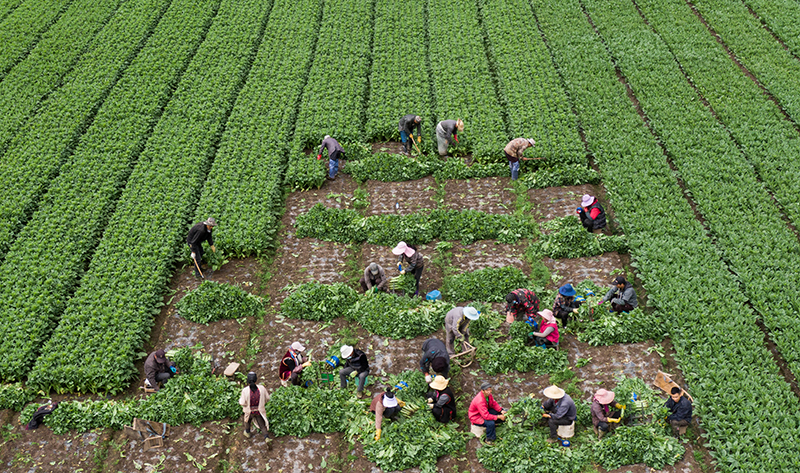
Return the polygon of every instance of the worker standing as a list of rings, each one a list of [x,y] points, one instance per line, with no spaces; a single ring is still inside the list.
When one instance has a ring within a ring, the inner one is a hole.
[[[251,371],[247,375],[247,381],[248,385],[242,391],[240,396],[239,403],[242,407],[244,416],[244,436],[248,438],[251,436],[251,427],[254,420],[263,434],[268,449],[271,449],[271,440],[269,437],[269,423],[266,415],[265,404],[270,400],[270,396],[266,389],[263,385],[257,384],[257,374]]]
[[[575,421],[577,414],[577,410],[573,400],[564,390],[552,385],[545,389],[543,393],[548,399],[543,402],[542,407],[544,411],[542,417],[546,419],[549,426],[550,433],[547,442],[551,443],[555,443],[558,437],[557,432],[558,426],[571,424]]]
[[[374,440],[376,441],[380,440],[382,431],[382,420],[385,418],[392,420],[400,413],[401,408],[405,406],[404,402],[396,398],[392,388],[388,388],[383,392],[376,394],[373,399],[370,406],[370,411],[376,414],[375,422],[376,434]]]
[[[606,214],[602,206],[597,199],[593,196],[586,194],[582,196],[581,207],[576,209],[582,224],[587,231],[591,233],[601,233],[602,229],[606,227]]]
[[[524,150],[535,145],[535,139],[517,138],[510,141],[504,148],[505,155],[508,160],[511,173],[512,180],[517,180],[518,178],[520,166],[520,160],[530,160],[533,158],[524,158],[523,155]]]
[[[151,353],[147,358],[144,365],[145,377],[145,386],[150,389],[158,392],[160,384],[166,384],[169,379],[177,373],[177,369],[174,363],[167,358],[164,350],[160,349]]]
[[[480,387],[481,391],[473,398],[468,409],[468,418],[473,425],[486,427],[486,444],[493,444],[496,439],[496,423],[505,421],[506,417],[502,408],[495,400],[492,395],[492,384],[485,382]]]
[[[553,311],[554,315],[561,320],[563,328],[566,328],[571,316],[578,313],[581,302],[575,300],[576,291],[571,284],[565,284],[559,288],[558,293],[554,302]]]
[[[506,322],[511,323],[516,320],[521,321],[527,320],[533,321],[539,310],[539,300],[534,292],[524,288],[520,288],[513,291],[506,296]]]
[[[683,390],[675,385],[671,390],[670,398],[666,401],[665,406],[670,410],[670,414],[667,418],[671,425],[676,435],[679,436],[685,433],[686,429],[691,422],[693,411],[692,403],[687,398],[683,397]]]
[[[611,404],[614,400],[616,393],[600,388],[592,398],[591,411],[593,430],[600,440],[611,428],[611,424],[618,424],[621,419],[621,415],[620,411],[610,411]],[[616,402],[615,407],[621,410],[624,406]]]
[[[457,120],[447,120],[441,121],[437,124],[436,129],[438,152],[440,156],[446,156],[448,152],[448,146],[452,143],[453,139],[457,144],[458,142],[457,132],[460,132],[464,130],[464,122],[460,119]]]
[[[284,356],[281,360],[279,368],[279,376],[282,386],[289,386],[289,384],[297,385],[301,385],[301,373],[304,368],[310,366],[310,362],[305,360],[302,354],[306,348],[298,341],[292,343]]]
[[[191,257],[195,263],[195,269],[194,273],[196,277],[202,276],[203,260],[203,253],[202,242],[207,241],[211,248],[212,252],[216,251],[213,241],[212,231],[216,224],[215,218],[211,217],[205,221],[195,224],[189,231],[187,237],[187,242],[191,250]]]
[[[479,312],[473,307],[456,307],[447,312],[445,319],[445,327],[447,348],[447,352],[450,356],[455,355],[455,348],[454,344],[455,340],[460,340],[469,341],[469,326],[470,322],[479,319]]]
[[[413,136],[413,131],[415,127],[417,131],[417,142],[421,143],[421,117],[413,114],[403,116],[400,120],[398,128],[399,130],[405,154],[410,154],[411,145],[408,141],[409,136]]]
[[[364,396],[363,392],[367,377],[370,371],[368,361],[365,353],[348,345],[343,345],[340,349],[340,353],[345,366],[339,371],[341,389],[345,389],[347,385],[347,378],[354,372],[358,378],[357,392],[356,395],[361,400]]]
[[[543,346],[546,348],[553,348],[557,347],[559,338],[559,331],[552,311],[546,309],[537,313],[543,318],[542,323],[540,328],[541,332],[531,332],[530,336],[532,336],[534,341],[537,346]]]
[[[317,156],[317,160],[321,160],[323,150],[327,148],[329,161],[329,174],[327,178],[329,180],[335,180],[339,167],[339,159],[344,159],[344,150],[337,140],[328,135],[325,135]]]
[[[399,256],[398,263],[398,269],[401,274],[411,273],[414,275],[416,283],[415,290],[415,296],[419,295],[419,284],[424,265],[423,256],[417,251],[415,246],[406,244],[405,242],[401,241],[392,251],[393,254]]]
[[[368,265],[365,269],[359,282],[362,289],[365,293],[370,290],[381,291],[386,291],[386,288],[388,281],[383,267],[373,262]]]
[[[428,384],[431,389],[426,395],[428,407],[437,421],[443,423],[447,423],[455,419],[456,413],[456,407],[455,396],[452,390],[448,385],[450,380],[444,376],[438,375]]]
[[[598,305],[602,304],[607,301],[611,300],[611,307],[610,312],[615,312],[620,313],[624,311],[627,312],[632,310],[638,306],[637,296],[631,283],[627,281],[621,274],[614,279],[615,286],[610,289],[607,293],[598,303]]]
[[[430,383],[433,377],[438,374],[448,378],[450,367],[450,358],[444,343],[440,340],[436,338],[430,338],[423,343],[422,348],[422,356],[420,360],[420,369],[425,376],[426,383]]]

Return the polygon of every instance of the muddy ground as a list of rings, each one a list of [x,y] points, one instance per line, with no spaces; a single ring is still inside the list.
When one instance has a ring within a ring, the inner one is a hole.
[[[255,370],[270,392],[278,387],[277,363],[291,341],[302,340],[313,359],[322,359],[344,330],[354,329],[370,359],[372,390],[389,374],[417,368],[420,344],[430,336],[398,341],[372,335],[339,317],[329,324],[285,318],[280,315],[280,303],[287,294],[285,286],[313,280],[325,283],[342,282],[355,286],[366,264],[376,261],[393,277],[396,259],[388,247],[342,244],[295,237],[293,226],[296,216],[319,202],[331,207],[352,208],[353,191],[360,186],[342,173],[335,181],[327,181],[321,189],[289,194],[282,222],[281,245],[268,260],[246,259],[232,261],[211,276],[216,281],[234,283],[269,299],[267,314],[263,321],[250,319],[220,321],[207,326],[185,321],[175,310],[175,302],[200,284],[187,266],[177,270],[145,351],[202,344],[220,371],[232,361],[243,363],[242,370]],[[126,438],[121,431],[100,430],[56,436],[46,426],[34,431],[21,430],[16,412],[1,411],[3,440],[0,450],[0,471],[17,472],[233,472],[305,472],[380,472],[376,466],[364,458],[360,446],[347,443],[342,434],[315,434],[302,439],[289,436],[276,439],[270,452],[261,437],[243,438],[240,418],[208,422],[200,426],[174,426],[164,448],[145,453],[140,442]],[[510,213],[515,209],[516,195],[512,193],[508,177],[445,182],[442,190],[431,177],[403,183],[367,182],[360,187],[370,192],[370,205],[361,211],[368,215],[390,212],[405,214],[426,208],[475,209],[495,213]],[[607,347],[590,347],[568,334],[562,336],[561,350],[566,350],[582,400],[599,388],[613,389],[619,376],[636,376],[651,381],[658,370],[665,370],[682,383],[682,375],[677,369],[669,339],[661,343],[660,356],[652,341]],[[477,363],[463,370],[456,391],[461,408],[460,429],[469,430],[463,415],[467,403],[485,379],[495,383],[495,396],[503,406],[549,386],[549,377],[517,372],[491,377],[484,375]],[[466,271],[511,265],[529,273],[530,269],[524,257],[526,243],[499,244],[488,240],[466,245],[453,241],[451,270]],[[553,275],[548,289],[589,279],[602,286],[608,285],[614,270],[630,272],[629,256],[611,253],[594,257],[565,260],[543,259]],[[605,193],[599,185],[530,190],[526,196],[534,205],[534,215],[540,222],[572,213],[584,192],[598,195],[605,205]],[[677,465],[662,472],[712,472],[711,459],[698,438],[699,429],[696,425],[690,432],[686,455]],[[439,459],[437,467],[441,473],[483,472],[475,453],[480,444],[472,438],[465,451]],[[427,257],[421,285],[424,292],[441,287],[442,268],[433,262],[437,241],[418,248]],[[640,473],[655,471],[643,465],[630,465],[614,471]],[[141,395],[142,369],[140,361],[140,380],[129,389],[127,395]],[[574,366],[579,358],[592,360],[580,369]],[[444,338],[441,329],[434,336]]]

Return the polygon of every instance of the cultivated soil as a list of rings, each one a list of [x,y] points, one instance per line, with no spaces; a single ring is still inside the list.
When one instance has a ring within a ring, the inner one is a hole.
[[[396,258],[387,247],[365,244],[349,245],[296,237],[293,226],[297,216],[319,202],[330,207],[352,208],[353,191],[360,186],[342,173],[335,181],[326,181],[321,189],[288,194],[280,232],[281,244],[267,260],[247,259],[233,260],[211,276],[211,280],[236,284],[269,300],[267,314],[263,321],[248,319],[219,321],[206,326],[184,320],[175,310],[175,302],[200,284],[187,266],[177,270],[145,350],[200,345],[213,357],[215,369],[222,370],[233,360],[242,364],[241,371],[254,370],[270,392],[279,386],[277,371],[279,359],[293,340],[304,342],[312,359],[322,359],[344,330],[354,329],[373,369],[368,390],[380,386],[388,374],[417,368],[421,343],[431,335],[408,340],[393,340],[371,334],[338,317],[331,324],[282,318],[279,305],[286,295],[285,286],[314,280],[325,283],[344,282],[355,287],[364,267],[374,261],[385,267],[389,276],[395,276]],[[3,441],[0,451],[0,471],[15,472],[240,472],[381,472],[363,456],[361,446],[347,443],[342,434],[315,434],[301,439],[289,436],[276,439],[270,451],[258,434],[247,440],[242,434],[241,418],[220,420],[197,425],[174,426],[163,448],[145,452],[141,441],[127,438],[122,432],[107,429],[56,436],[46,426],[34,431],[22,430],[16,412],[1,411]],[[368,182],[360,187],[370,192],[370,206],[362,210],[366,216],[392,212],[404,214],[438,206],[457,209],[473,209],[496,213],[512,213],[517,205],[507,177],[445,182],[441,203],[436,202],[438,184],[431,178],[399,183]],[[563,334],[560,350],[565,350],[576,377],[580,399],[586,399],[599,388],[613,389],[619,376],[635,376],[651,382],[659,369],[668,372],[683,385],[683,376],[677,368],[669,340],[660,343],[661,357],[652,341],[594,348]],[[462,370],[455,387],[461,412],[459,423],[462,430],[470,429],[464,418],[465,407],[484,380],[495,382],[495,396],[503,406],[534,393],[539,397],[550,377],[517,372],[489,377],[475,364]],[[607,287],[614,271],[631,272],[629,256],[611,253],[593,257],[564,260],[543,259],[553,275],[547,289],[588,279]],[[452,266],[459,272],[513,265],[528,273],[531,269],[523,257],[527,243],[500,244],[490,240],[466,245],[452,241]],[[584,192],[599,196],[611,215],[602,187],[589,185],[528,191],[537,221],[573,214]],[[712,460],[699,439],[700,428],[695,424],[689,432],[684,459],[665,472],[713,472]],[[475,455],[480,443],[472,438],[465,451],[438,459],[438,470],[443,473],[485,472]],[[441,287],[442,270],[429,260],[436,256],[436,241],[418,248],[427,257],[421,285],[424,292]],[[630,465],[613,471],[638,473],[655,472],[644,465]],[[125,394],[141,396],[141,360],[140,378]],[[579,358],[592,360],[580,369],[574,366]],[[444,339],[442,329],[432,335]]]

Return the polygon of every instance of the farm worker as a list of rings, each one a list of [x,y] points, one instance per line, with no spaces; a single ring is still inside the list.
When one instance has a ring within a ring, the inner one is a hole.
[[[554,302],[553,311],[554,315],[561,320],[563,328],[566,328],[571,316],[578,313],[581,302],[575,300],[576,291],[571,284],[565,284],[559,288],[558,293]]]
[[[597,199],[593,196],[586,194],[582,196],[581,207],[577,208],[577,212],[583,225],[588,232],[601,233],[601,230],[606,227],[606,214],[603,208]]]
[[[345,367],[341,369],[339,373],[340,379],[340,385],[341,389],[345,389],[347,385],[347,377],[354,373],[358,376],[357,397],[361,400],[364,396],[363,392],[366,379],[370,371],[368,361],[365,353],[348,345],[343,345],[340,349],[341,358],[345,361]]]
[[[447,156],[448,146],[452,143],[453,139],[457,144],[458,142],[457,132],[460,132],[464,130],[464,122],[459,118],[458,120],[445,120],[438,123],[436,127],[436,132],[438,148],[438,152],[440,156]]]
[[[523,155],[524,150],[535,145],[535,139],[517,138],[507,144],[504,149],[505,155],[508,160],[511,173],[512,180],[517,180],[518,178],[520,166],[519,160],[532,160],[532,158],[524,158]]]
[[[265,387],[260,384],[256,384],[257,380],[257,374],[250,371],[247,375],[247,385],[241,392],[239,403],[242,407],[244,416],[244,436],[249,439],[251,435],[251,427],[254,420],[260,430],[264,435],[264,439],[267,444],[267,448],[271,450],[271,440],[269,437],[269,423],[266,415],[265,404],[270,400],[270,396]]]
[[[621,419],[621,415],[620,411],[610,411],[611,403],[614,401],[615,393],[601,388],[595,394],[592,399],[591,408],[591,414],[594,433],[601,439],[611,428],[610,424],[615,423],[619,423]],[[614,407],[621,410],[624,406],[616,402]]]
[[[683,390],[675,385],[671,390],[670,398],[666,401],[665,405],[672,413],[666,418],[672,426],[675,433],[679,436],[685,433],[687,426],[691,423],[693,410],[692,404],[687,398],[683,397]]]
[[[327,148],[329,161],[329,171],[328,180],[335,180],[335,178],[339,168],[339,159],[344,158],[344,149],[338,142],[338,141],[328,135],[325,135],[317,156],[317,160],[321,160],[323,150]]]
[[[416,283],[415,296],[419,295],[419,283],[424,266],[423,256],[417,251],[415,245],[408,245],[402,241],[392,250],[393,255],[399,255],[398,264],[398,268],[400,274],[411,273],[414,275]]]
[[[24,430],[36,430],[44,421],[44,417],[50,414],[58,407],[59,402],[51,402],[46,405],[42,405],[36,410],[28,424],[25,425]]]
[[[202,273],[203,264],[202,260],[203,254],[202,242],[207,241],[214,253],[216,250],[213,241],[212,231],[216,224],[215,218],[211,217],[205,221],[195,224],[189,231],[187,238],[187,242],[191,251],[191,258],[197,263],[194,274],[197,278],[201,275],[197,272],[198,267]]]
[[[376,291],[385,291],[388,281],[383,267],[373,262],[368,265],[365,269],[359,282],[363,291],[366,292],[373,289]]]
[[[448,385],[450,381],[445,376],[437,375],[429,384],[431,390],[427,394],[427,404],[437,422],[446,423],[455,419],[456,413],[456,407],[455,396],[452,390]]]
[[[539,310],[539,300],[534,292],[523,288],[520,288],[513,291],[506,296],[506,300],[507,304],[505,309],[506,313],[506,322],[511,324],[514,320],[521,321],[528,319],[532,321]]]
[[[553,443],[557,441],[557,430],[559,425],[569,425],[575,421],[577,412],[573,399],[563,390],[552,384],[542,392],[548,399],[543,402],[542,406],[544,410],[542,417],[547,419],[550,431],[548,442]]]
[[[455,350],[454,341],[462,339],[467,342],[469,341],[469,326],[470,322],[479,319],[479,312],[473,307],[456,307],[447,312],[445,319],[445,331],[447,347],[447,352],[449,356],[455,355]]]
[[[311,364],[309,361],[305,361],[302,354],[306,349],[300,342],[294,341],[282,359],[279,368],[279,375],[282,386],[289,386],[290,383],[294,385],[301,385],[300,375],[303,369]]]
[[[387,387],[385,392],[381,392],[374,396],[370,406],[370,411],[375,413],[375,426],[376,430],[375,441],[380,440],[382,431],[382,419],[385,418],[392,420],[400,413],[401,408],[405,406],[404,402],[396,398],[392,389]]]
[[[167,381],[176,374],[177,370],[174,363],[167,359],[165,352],[162,348],[151,353],[147,358],[144,365],[145,379],[145,384],[147,387],[157,391],[159,390],[159,383],[166,384]]]
[[[538,313],[542,318],[541,331],[537,332],[535,331],[530,333],[534,341],[537,346],[543,346],[546,348],[553,348],[557,346],[559,338],[558,328],[552,311],[546,309]]]
[[[414,127],[417,131],[417,142],[421,142],[421,117],[413,114],[403,116],[400,120],[398,128],[399,130],[405,154],[410,153],[411,145],[408,141],[409,136],[413,134]]]
[[[607,293],[598,303],[598,305],[610,300],[611,306],[610,312],[615,312],[620,313],[624,311],[632,311],[638,304],[636,294],[632,284],[626,280],[623,276],[617,276],[613,281],[615,285]]]
[[[430,338],[423,343],[422,348],[422,356],[420,360],[420,369],[425,376],[426,383],[430,383],[434,375],[439,374],[445,377],[449,376],[450,364],[450,358],[444,343],[440,340],[436,338]]]
[[[506,417],[502,408],[495,400],[492,395],[492,384],[485,382],[480,387],[481,391],[473,398],[468,409],[468,418],[473,425],[486,427],[486,443],[493,444],[496,439],[496,433],[495,431],[496,423],[505,421]]]

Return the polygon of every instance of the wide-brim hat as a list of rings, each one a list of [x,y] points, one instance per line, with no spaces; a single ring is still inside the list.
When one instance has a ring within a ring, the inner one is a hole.
[[[576,291],[571,284],[567,284],[562,286],[559,288],[559,294],[560,294],[566,297],[571,297],[576,295]]]
[[[456,122],[456,127],[459,131],[463,131],[464,129],[464,124],[462,120],[460,119],[459,118]]]
[[[542,318],[549,322],[554,322],[555,318],[552,311],[548,309],[546,309],[539,312],[538,313]]]
[[[398,255],[404,254],[409,248],[407,244],[403,241],[402,241],[397,244],[397,245],[392,251],[393,254]]]
[[[463,309],[463,313],[466,318],[473,321],[478,319],[479,317],[479,312],[473,307],[466,307]]]
[[[536,145],[535,144],[535,140],[533,139],[527,139],[528,143],[532,146]]]
[[[340,349],[340,353],[342,357],[343,358],[347,358],[352,355],[352,354],[354,350],[352,346],[347,345],[343,345]]]
[[[293,350],[301,352],[305,350],[305,347],[299,342],[294,342],[290,345]]]
[[[443,376],[437,375],[432,381],[429,385],[432,389],[439,390],[445,389],[450,381]]]
[[[559,399],[563,398],[566,394],[564,390],[554,385],[545,388],[543,393],[547,398],[554,399]]]
[[[203,222],[204,224],[205,225],[213,227],[217,225],[216,221],[213,217],[209,217],[206,221]]]
[[[596,197],[586,194],[582,196],[582,198],[581,203],[582,207],[588,207],[592,204]]]
[[[609,391],[601,388],[596,392],[594,397],[602,404],[609,404],[613,401],[615,397],[615,393],[613,391]]]

